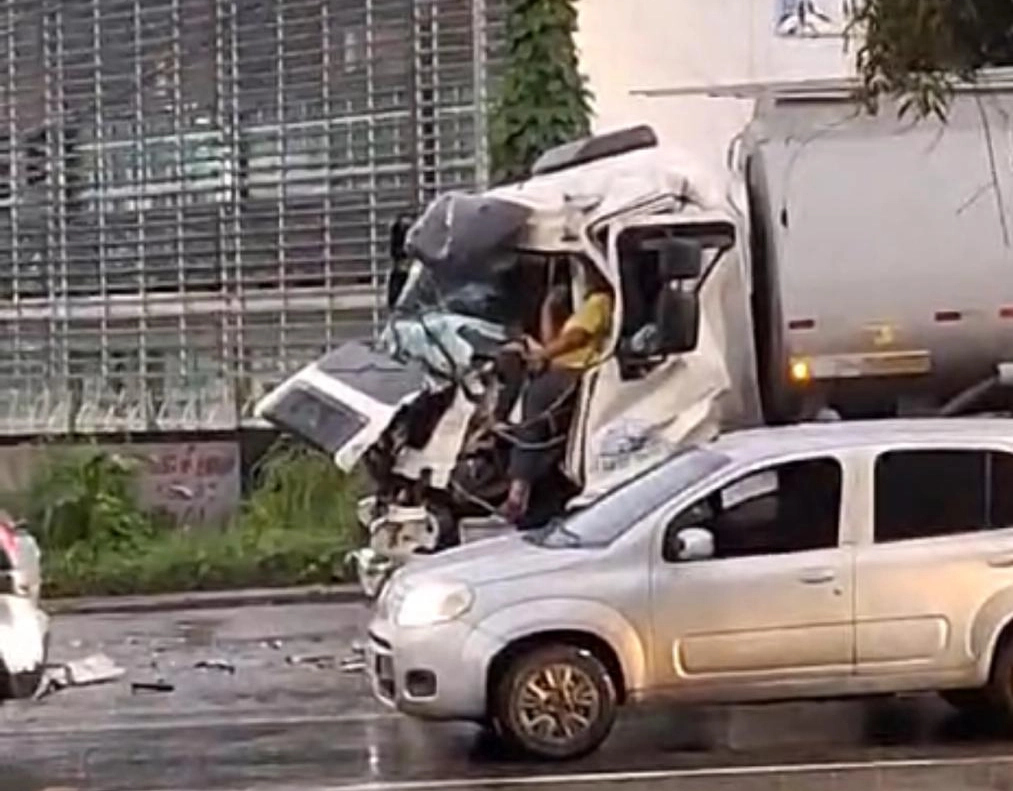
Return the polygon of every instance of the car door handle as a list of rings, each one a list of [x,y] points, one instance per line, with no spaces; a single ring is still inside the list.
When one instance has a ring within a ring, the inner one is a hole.
[[[1009,568],[1013,567],[1013,553],[1009,554],[999,555],[989,558],[988,565],[994,568]]]
[[[826,584],[832,582],[836,579],[836,573],[831,569],[811,569],[802,572],[800,576],[800,581],[805,584],[813,585],[822,584]]]

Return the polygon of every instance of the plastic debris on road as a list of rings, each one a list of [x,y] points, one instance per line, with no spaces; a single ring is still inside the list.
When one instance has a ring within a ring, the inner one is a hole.
[[[70,686],[83,686],[108,682],[117,680],[125,676],[126,670],[120,667],[109,657],[104,654],[96,654],[83,659],[70,662],[64,665]]]
[[[54,692],[70,687],[81,687],[107,683],[121,679],[126,673],[125,669],[120,667],[110,658],[103,654],[95,654],[86,658],[47,668],[33,699],[38,700]]]
[[[310,666],[319,669],[333,667],[336,663],[336,658],[332,655],[291,655],[286,658],[286,662],[291,665],[302,666]]]
[[[169,693],[175,691],[175,686],[162,680],[152,682],[132,682],[131,687],[132,695],[145,692],[162,693]]]
[[[213,659],[209,660],[202,660],[195,663],[194,668],[200,670],[214,670],[224,672],[234,676],[236,669],[235,665],[228,661],[223,659]]]

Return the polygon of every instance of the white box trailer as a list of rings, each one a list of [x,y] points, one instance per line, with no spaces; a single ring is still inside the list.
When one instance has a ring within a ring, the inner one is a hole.
[[[749,341],[755,346],[766,420],[797,418],[800,393],[814,393],[846,415],[863,416],[938,410],[957,393],[991,376],[999,363],[1013,358],[1013,244],[1010,232],[1013,183],[1010,114],[1013,110],[1013,80],[1003,71],[955,94],[947,123],[900,119],[890,106],[873,118],[856,110],[846,83],[786,86],[758,99],[755,117],[743,135],[735,157],[745,185],[752,278],[753,327]]]

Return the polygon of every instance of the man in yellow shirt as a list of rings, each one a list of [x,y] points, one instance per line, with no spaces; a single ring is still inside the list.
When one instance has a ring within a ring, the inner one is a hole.
[[[613,289],[593,265],[584,263],[588,292],[584,301],[552,338],[543,336],[540,342],[527,338],[525,356],[533,375],[524,393],[522,405],[522,423],[511,432],[515,440],[509,464],[510,490],[502,513],[512,521],[520,521],[526,512],[532,484],[560,463],[564,453],[568,429],[582,374],[600,362],[611,336],[614,302]]]

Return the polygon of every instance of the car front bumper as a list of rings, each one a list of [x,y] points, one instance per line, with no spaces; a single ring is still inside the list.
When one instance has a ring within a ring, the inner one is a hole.
[[[381,702],[402,712],[422,719],[483,721],[487,712],[486,689],[489,665],[505,643],[465,622],[455,621],[425,628],[400,628],[385,619],[375,619],[370,625],[366,656],[367,670],[373,693]]]

